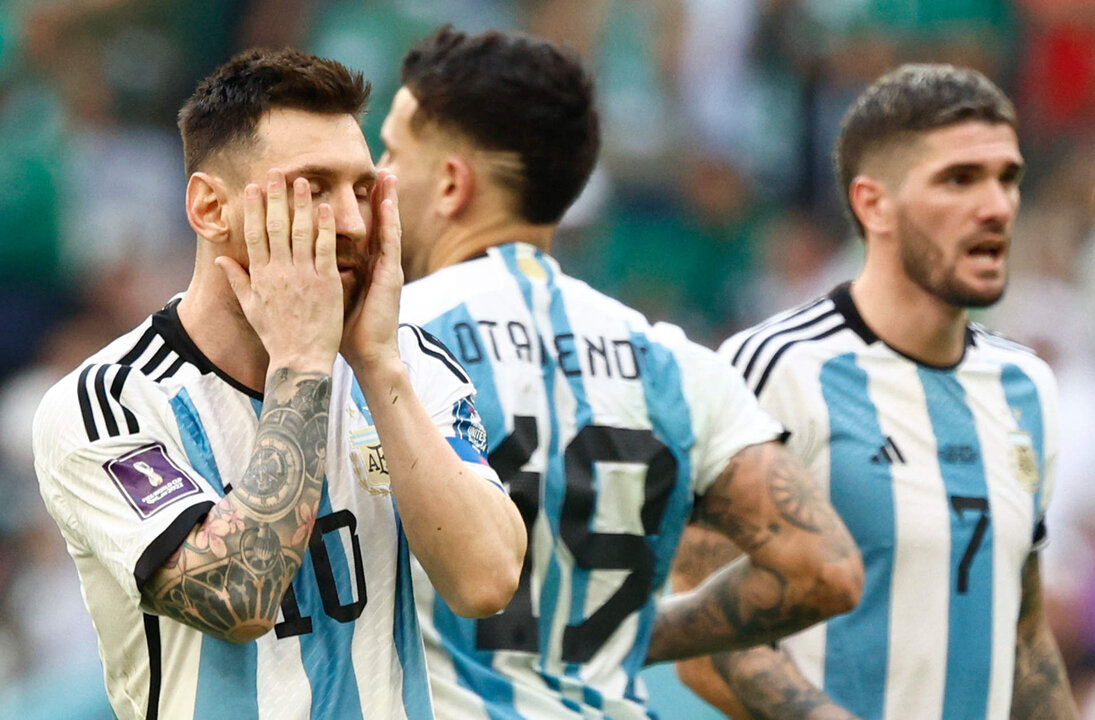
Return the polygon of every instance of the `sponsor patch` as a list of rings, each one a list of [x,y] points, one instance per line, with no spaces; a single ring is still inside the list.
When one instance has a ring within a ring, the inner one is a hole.
[[[1013,474],[1021,486],[1028,492],[1035,493],[1039,484],[1039,476],[1036,457],[1031,436],[1027,431],[1012,431],[1009,435],[1010,457]]]
[[[142,519],[147,518],[178,500],[202,492],[197,484],[167,456],[164,446],[160,442],[141,447],[103,464],[104,468],[124,497]]]

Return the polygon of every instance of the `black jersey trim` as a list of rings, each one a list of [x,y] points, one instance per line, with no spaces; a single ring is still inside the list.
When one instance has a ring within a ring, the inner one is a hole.
[[[230,376],[214,364],[194,343],[183,327],[177,312],[178,298],[168,303],[163,309],[152,316],[152,327],[164,338],[167,343],[185,362],[193,365],[203,374],[213,373],[235,389],[257,400],[262,400],[263,394],[244,385]]]
[[[139,425],[135,416],[121,401],[121,396],[124,384],[132,368],[128,366],[122,366],[119,369],[110,387],[110,395],[115,398],[122,410],[129,433],[132,434],[139,431]]]
[[[145,716],[146,720],[157,720],[162,684],[162,647],[159,620],[157,616],[145,613],[143,618],[149,664],[149,681],[148,702]]]
[[[409,323],[401,323],[399,327],[406,327],[412,330],[419,347],[423,353],[440,360],[454,373],[461,382],[471,384],[471,379],[445,345],[437,338],[420,327]],[[427,343],[432,346],[427,348]]]
[[[148,349],[153,339],[157,336],[156,328],[149,326],[135,345],[121,358],[118,360],[118,364],[129,366]]]
[[[920,366],[940,370],[949,370],[958,367],[965,358],[966,350],[974,344],[973,334],[967,324],[964,335],[964,345],[962,354],[955,363],[944,365],[929,363],[905,353],[882,340],[868,326],[859,312],[851,295],[849,282],[838,286],[831,294],[834,303],[844,317],[848,327],[854,331],[869,345],[879,340],[895,353]]]
[[[80,374],[77,385],[78,400],[85,429],[89,441],[94,442],[100,437],[95,422],[87,385],[87,379],[94,365],[88,365]]]
[[[107,433],[109,437],[115,437],[120,435],[119,427],[113,412],[109,404],[105,383],[105,379],[106,373],[110,366],[105,364],[99,366],[95,376],[94,384],[96,397],[100,406],[106,426]]]
[[[135,566],[134,575],[138,588],[142,588],[155,572],[161,568],[168,559],[179,547],[191,531],[208,513],[214,502],[207,500],[195,504],[182,511],[161,534],[154,539],[142,553]]]
[[[791,326],[781,327],[757,344],[742,374],[748,381],[752,378],[757,364],[765,348],[772,342],[788,334],[808,329],[838,314],[834,307],[810,319]],[[782,352],[782,347],[764,367],[765,376],[775,360]]]
[[[177,356],[176,358],[168,368],[154,379],[155,382],[159,383],[168,378],[172,377],[186,362],[181,356]]]
[[[802,342],[809,342],[823,339],[847,329],[847,325],[842,322],[835,326],[813,336],[791,340],[782,345],[773,355],[760,377],[754,390],[754,394],[759,396],[768,381],[772,371],[783,354],[793,346]]]
[[[740,345],[732,358],[731,363],[736,366],[749,343],[765,332],[779,325],[790,321],[816,308],[820,305],[829,301],[828,296],[824,296],[808,303],[800,308],[783,313],[768,320],[753,328],[746,339]]]

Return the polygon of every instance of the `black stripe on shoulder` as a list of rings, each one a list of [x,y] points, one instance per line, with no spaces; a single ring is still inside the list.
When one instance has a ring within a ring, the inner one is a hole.
[[[130,434],[136,433],[139,429],[139,425],[135,416],[121,401],[121,396],[125,381],[131,371],[131,367],[123,366],[118,371],[110,388],[110,394],[115,399],[122,410],[126,423],[127,428]]]
[[[155,382],[159,383],[166,379],[171,377],[185,364],[185,360],[179,355],[168,368],[154,379]]]
[[[106,374],[110,366],[105,364],[99,366],[95,374],[94,384],[95,388],[95,392],[106,427],[107,435],[114,438],[120,434],[118,425],[108,399],[105,384],[105,380]]]
[[[130,365],[148,348],[152,341],[157,335],[155,328],[150,326],[145,331],[135,345],[124,355],[116,362],[121,365]]]
[[[148,702],[145,716],[146,720],[158,720],[159,703],[162,685],[162,655],[160,630],[158,617],[151,614],[145,613],[143,617],[149,664],[149,683]]]
[[[992,331],[979,324],[971,323],[967,328],[970,339],[975,343],[979,340],[987,344],[1004,349],[1018,351],[1026,354],[1035,355],[1037,354],[1035,350],[1000,333]]]
[[[440,360],[463,382],[471,385],[471,380],[469,376],[445,345],[437,338],[420,327],[409,323],[401,323],[400,326],[410,328],[414,334],[418,344],[423,353]]]
[[[760,357],[767,346],[772,342],[788,334],[808,329],[838,314],[835,307],[827,310],[816,316],[800,322],[788,325],[782,324],[777,329],[756,345],[748,362],[741,373],[747,380],[751,380]],[[783,352],[783,347],[773,355],[773,359]],[[770,360],[768,367],[772,364]],[[845,323],[841,322],[840,327]]]
[[[78,401],[86,433],[90,442],[95,442],[100,436],[94,418],[88,386],[88,381],[90,373],[94,369],[95,365],[88,365],[80,374],[77,384]]]
[[[763,371],[754,389],[754,394],[758,396],[766,385],[771,373],[781,356],[789,349],[793,346],[799,343],[819,340],[830,336],[848,327],[846,323],[843,322],[818,334],[808,337],[791,340],[786,343],[775,352]]]
[[[172,348],[165,342],[156,352],[139,370],[146,376],[151,376],[155,369],[160,366],[172,351]]]
[[[812,310],[829,300],[829,296],[823,296],[809,302],[802,306],[776,315],[753,327],[749,334],[739,347],[731,361],[736,366],[749,342],[779,324],[791,321]]]

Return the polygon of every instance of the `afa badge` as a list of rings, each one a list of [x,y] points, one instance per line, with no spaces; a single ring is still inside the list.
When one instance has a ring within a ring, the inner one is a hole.
[[[355,478],[359,484],[370,493],[376,495],[386,495],[391,493],[390,478],[383,451],[376,428],[372,426],[350,433],[350,459]]]
[[[1036,455],[1030,433],[1020,430],[1009,432],[1009,452],[1013,475],[1023,489],[1032,494],[1037,490],[1039,483],[1039,475]]]

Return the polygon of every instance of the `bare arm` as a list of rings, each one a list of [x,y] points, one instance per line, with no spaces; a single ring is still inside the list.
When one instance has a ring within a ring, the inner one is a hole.
[[[319,504],[326,459],[328,416],[331,392],[330,375],[342,330],[340,281],[335,260],[335,225],[329,206],[318,208],[319,232],[314,231],[310,191],[306,180],[298,180],[293,190],[292,243],[290,239],[289,203],[283,173],[270,171],[265,209],[260,189],[252,184],[245,192],[245,235],[249,260],[249,273],[225,256],[217,260],[250,323],[270,356],[262,413],[250,461],[240,481],[191,532],[171,558],[142,586],[142,597],[147,608],[230,642],[247,642],[269,631],[275,623],[279,604],[302,561]]]
[[[718,570],[694,590],[667,598],[659,608],[647,661],[654,662],[679,659],[770,642],[855,606],[862,590],[863,570],[860,556],[852,538],[801,462],[778,443],[771,442],[744,448],[731,461],[698,507],[698,522],[730,538],[747,555]]]
[[[695,658],[677,663],[677,672],[683,682],[705,700],[734,720],[857,720],[857,716],[838,706],[819,689],[808,682],[791,659],[782,652],[767,646],[761,646],[742,651],[730,652]],[[692,526],[686,529],[675,557],[672,578],[674,592],[681,592],[693,589],[712,571],[734,559],[741,552],[724,536],[708,529]]]
[[[1011,714],[1011,720],[1078,720],[1079,714],[1069,686],[1063,661],[1043,610],[1039,562],[1037,553],[1032,553],[1025,562],[1022,578],[1022,599],[1017,629],[1016,657]]]
[[[411,386],[407,371],[399,357],[396,339],[399,294],[402,286],[395,178],[382,171],[376,194],[379,223],[372,283],[364,302],[349,316],[343,350],[361,386],[382,443],[394,493],[410,548],[426,571],[436,589],[456,613],[468,617],[486,617],[503,609],[517,588],[527,540],[523,522],[514,503],[497,488],[470,471],[439,432]]]

